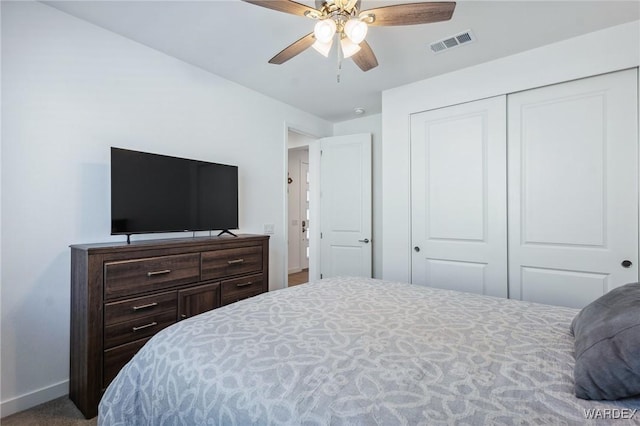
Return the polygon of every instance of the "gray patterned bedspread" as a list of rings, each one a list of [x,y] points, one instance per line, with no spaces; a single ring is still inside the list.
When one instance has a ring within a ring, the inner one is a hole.
[[[99,406],[99,425],[202,425],[295,424],[316,425],[559,424],[587,424],[586,416],[627,415],[640,407],[640,398],[608,403],[579,400],[573,394],[573,340],[568,327],[577,310],[360,278],[340,278],[323,280],[265,294],[179,322],[153,337],[109,386]],[[616,421],[616,425],[640,422],[639,413],[631,420]]]

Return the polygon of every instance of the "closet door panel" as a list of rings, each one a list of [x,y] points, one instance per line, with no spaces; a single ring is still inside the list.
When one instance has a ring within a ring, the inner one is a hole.
[[[506,111],[505,96],[419,113],[411,116],[412,238],[413,251],[412,262],[412,282],[416,284],[507,297],[506,242],[506,143],[505,139]]]
[[[485,117],[481,114],[473,114],[429,123],[427,148],[428,152],[425,158],[428,173],[426,190],[427,224],[430,239],[474,241],[483,242],[486,218],[485,203],[486,195],[484,175],[486,143],[484,131]]]
[[[606,117],[606,95],[602,93],[590,93],[580,96],[556,99],[550,102],[537,102],[520,109],[520,120],[524,125],[519,133],[521,140],[521,213],[522,243],[527,244],[553,244],[579,246],[603,247],[606,224],[604,206],[605,197],[606,140],[603,136]]]
[[[638,280],[638,196],[637,75],[635,69],[522,92],[508,96],[509,266],[509,292],[511,298],[575,307],[583,306],[612,288]],[[630,260],[633,264],[628,268],[621,265],[623,260]]]
[[[563,306],[584,306],[602,295],[609,288],[610,275],[603,273],[592,273],[577,271],[529,267],[522,266],[520,270],[521,288],[521,299]]]
[[[461,261],[426,259],[426,283],[433,283],[433,287],[452,289],[459,291],[481,294],[486,294],[487,288],[487,284],[486,279],[488,263],[481,263]]]

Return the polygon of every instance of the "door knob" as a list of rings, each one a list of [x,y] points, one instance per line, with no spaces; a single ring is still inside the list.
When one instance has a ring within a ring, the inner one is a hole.
[[[420,247],[416,246],[414,247],[414,251],[419,252],[420,251]]]
[[[625,260],[621,262],[621,264],[624,268],[628,268],[632,266],[632,262],[629,260]]]
[[[362,240],[358,240],[359,242],[368,243],[369,243],[369,239],[366,238]]]

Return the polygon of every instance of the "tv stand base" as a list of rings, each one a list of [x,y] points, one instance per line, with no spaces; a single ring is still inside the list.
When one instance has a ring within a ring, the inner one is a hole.
[[[224,234],[228,234],[234,237],[237,237],[237,235],[233,233],[228,230],[223,230],[217,235],[220,236]]]

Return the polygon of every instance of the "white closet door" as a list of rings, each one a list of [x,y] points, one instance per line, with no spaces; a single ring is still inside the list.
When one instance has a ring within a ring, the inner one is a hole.
[[[574,307],[582,307],[612,288],[638,280],[638,195],[637,74],[635,69],[517,93],[508,97],[509,259],[509,289],[511,298]]]
[[[503,96],[415,114],[411,118],[411,127],[412,259],[412,283],[503,297],[507,296],[506,177],[506,102]]]

